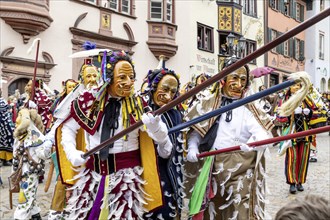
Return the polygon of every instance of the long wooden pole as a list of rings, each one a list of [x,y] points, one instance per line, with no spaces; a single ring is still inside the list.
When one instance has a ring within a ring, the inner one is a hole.
[[[259,141],[250,143],[247,143],[247,145],[253,148],[258,148],[258,146],[266,145],[275,143],[287,140],[289,140],[302,137],[310,136],[316,134],[330,131],[330,125],[318,128],[308,130],[291,134],[285,136],[281,136],[264,140]],[[237,146],[233,146],[228,148],[218,150],[207,152],[202,153],[198,155],[198,158],[201,158],[214,155],[220,154],[222,153],[235,151],[240,150],[240,146],[238,144]]]
[[[201,84],[195,87],[186,93],[178,97],[169,103],[155,111],[153,115],[159,115],[169,110],[178,105],[190,97],[196,94],[204,89],[209,86],[223,78],[232,72],[243,66],[253,60],[275,47],[301,32],[330,15],[330,7],[320,13],[305,21],[300,24],[294,28],[279,36],[279,37],[258,49],[244,58],[238,61],[232,65],[226,68],[219,73],[210,78]],[[85,153],[82,157],[85,158],[95,153],[129,133],[133,131],[143,125],[142,121],[138,121],[126,129],[123,130],[94,148]]]
[[[37,39],[37,43],[36,56],[34,66],[34,70],[32,82],[31,94],[30,99],[32,101],[34,101],[35,91],[36,77],[38,65],[38,59],[39,51],[40,39]]]

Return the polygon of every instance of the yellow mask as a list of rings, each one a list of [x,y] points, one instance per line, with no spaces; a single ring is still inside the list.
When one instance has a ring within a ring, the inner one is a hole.
[[[176,78],[174,76],[170,75],[165,75],[159,82],[156,90],[153,94],[153,101],[157,106],[161,107],[172,101],[177,92],[178,86],[178,82]]]
[[[109,87],[108,92],[112,97],[128,97],[130,96],[132,91],[133,91],[133,86],[135,81],[135,77],[132,65],[127,61],[122,60],[115,64],[113,78],[112,82],[111,82]]]
[[[243,67],[240,68],[227,76],[222,89],[225,96],[226,96],[229,98],[238,99],[242,97],[243,93],[244,90],[248,82],[246,69]]]

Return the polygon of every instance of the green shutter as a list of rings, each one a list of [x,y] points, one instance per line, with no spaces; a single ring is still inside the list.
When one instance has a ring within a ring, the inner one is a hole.
[[[304,20],[304,7],[302,4],[300,7],[300,21],[303,22]]]
[[[290,9],[291,9],[290,13],[290,17],[291,17],[295,19],[296,18],[295,14],[296,14],[295,8],[296,10],[296,2],[294,0],[290,0]]]
[[[284,13],[284,0],[279,0],[278,3],[278,10],[282,13]]]
[[[288,44],[288,51],[289,49],[288,53],[290,57],[293,57],[293,38],[290,38],[288,41],[289,46]]]
[[[271,42],[272,39],[271,38],[272,29],[271,28],[267,28],[268,30],[268,39],[267,37],[269,43],[270,42]]]
[[[292,0],[291,3],[294,2],[293,3],[292,5],[294,6],[290,8],[292,8],[292,18],[296,19],[296,13],[297,3]],[[298,6],[299,8],[299,5]]]
[[[299,55],[300,56],[299,59],[301,59],[305,58],[304,53],[304,41],[302,40],[300,41],[299,50],[300,50]]]
[[[292,38],[292,52],[293,56],[291,56],[295,59],[297,59],[296,56],[296,51],[295,53],[296,46],[295,48],[296,43],[296,39],[294,38]]]

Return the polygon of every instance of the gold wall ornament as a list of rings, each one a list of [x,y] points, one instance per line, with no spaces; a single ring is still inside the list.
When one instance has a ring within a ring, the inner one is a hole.
[[[218,22],[219,26],[219,30],[224,30],[231,31],[232,29],[232,7],[227,7],[219,6],[218,9],[218,17],[219,21]]]

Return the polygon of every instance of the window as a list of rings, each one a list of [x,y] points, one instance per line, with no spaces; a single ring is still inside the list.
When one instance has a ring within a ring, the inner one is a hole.
[[[242,57],[244,57],[252,53],[256,50],[256,41],[251,40],[247,39],[246,38],[246,42],[245,51],[243,51]],[[256,64],[256,59],[255,59],[251,61],[252,64]]]
[[[150,0],[150,19],[154,21],[160,21],[174,23],[173,18],[173,12],[174,4],[174,0]]]
[[[271,73],[270,76],[270,87],[271,87],[278,84],[279,82],[279,77],[277,73]]]
[[[160,20],[161,22],[162,18],[162,0],[152,0],[151,3],[151,19],[154,20]]]
[[[319,59],[324,60],[324,35],[325,34],[321,33],[319,35]]]
[[[198,26],[197,31],[198,31],[197,36],[197,45],[198,49],[203,50],[210,52],[213,52],[214,50],[213,45],[213,28],[209,27],[205,25],[197,23]]]
[[[97,1],[95,0],[85,0],[86,2],[96,5],[97,3]]]
[[[300,22],[304,21],[304,6],[298,3],[296,3],[295,13],[295,17],[297,21],[302,21]]]
[[[278,0],[270,0],[269,3],[269,4],[272,9],[279,10],[279,6],[278,2],[279,4]]]
[[[270,41],[272,41],[276,39],[277,35],[277,31],[272,29],[271,28],[270,35]],[[275,52],[276,52],[276,47],[275,47],[270,51]]]
[[[130,14],[130,0],[122,0],[122,5],[121,9],[122,7],[122,12],[128,14]]]
[[[283,55],[288,56],[289,56],[289,41],[285,41],[283,45]]]
[[[291,0],[284,0],[284,11],[283,11],[285,15],[290,16],[292,14],[291,9],[292,11],[291,4]]]
[[[109,8],[118,12],[125,14],[132,15],[133,13],[131,9],[132,8],[132,4],[134,4],[134,0],[108,0],[108,8]]]
[[[109,0],[109,8],[113,9],[117,11],[118,11],[118,0]]]
[[[244,0],[243,3],[243,13],[247,14],[248,15],[255,16],[256,18],[257,14],[257,10],[256,6],[257,8],[256,0]]]
[[[323,11],[324,9],[324,0],[320,0],[320,11]]]
[[[172,22],[172,0],[167,0],[166,9],[166,18],[168,22]]]
[[[299,61],[303,61],[305,59],[304,54],[304,41],[296,38],[294,38],[294,58]]]

